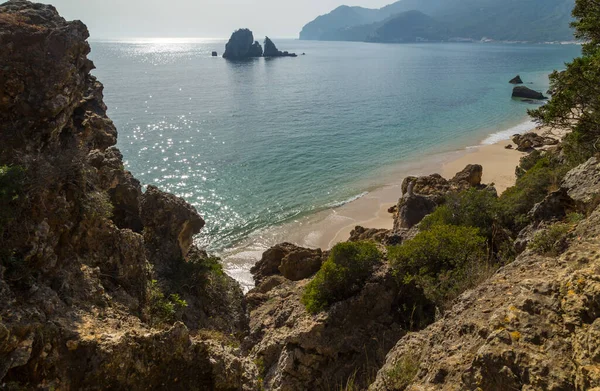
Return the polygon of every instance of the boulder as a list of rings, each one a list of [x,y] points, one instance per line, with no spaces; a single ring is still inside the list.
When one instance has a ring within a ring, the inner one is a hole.
[[[517,76],[509,81],[510,84],[523,84],[523,82],[521,78],[520,79],[520,75],[517,75]]]
[[[272,41],[269,37],[265,37],[264,46],[264,57],[296,57],[298,56],[294,53],[290,53],[286,51],[283,52],[278,50],[274,43]]]
[[[466,187],[467,185],[471,187],[476,187],[482,184],[481,183],[483,172],[483,167],[480,165],[474,164],[476,165],[468,164],[461,172],[457,173],[451,181],[452,182],[459,185],[462,183]]]
[[[540,148],[546,146],[556,145],[560,142],[558,140],[550,137],[544,137],[538,134],[533,132],[529,132],[530,133],[520,134],[514,135],[512,139],[513,143],[517,145],[517,150],[524,152],[529,151],[534,148]]]
[[[451,180],[447,180],[438,174],[433,174],[428,176],[416,177],[408,177],[403,181],[402,188],[403,196],[399,201],[395,211],[393,232],[396,233],[403,229],[409,229],[415,226],[426,216],[434,211],[437,207],[445,202],[446,195],[451,192],[458,192],[466,190],[470,188],[485,189],[494,189],[481,184],[483,169],[482,165],[467,165],[464,169],[455,175]]]
[[[282,275],[289,280],[298,281],[309,277],[316,273],[320,268],[326,257],[320,249],[315,250],[304,248],[288,243],[281,243],[267,250],[262,256],[261,260],[250,270],[257,286],[261,284],[267,277],[278,275]]]
[[[561,189],[564,189],[569,197],[574,201],[581,212],[586,212],[595,208],[600,202],[600,163],[595,156],[583,164],[568,172],[561,183]]]
[[[528,99],[543,100],[547,99],[543,94],[537,91],[536,91],[524,86],[516,86],[518,87],[514,87],[512,95],[513,98],[519,98]]]
[[[262,57],[263,53],[261,45],[256,41],[254,41],[253,33],[248,29],[239,29],[233,33],[226,46],[223,58],[234,60],[239,60],[258,57]]]

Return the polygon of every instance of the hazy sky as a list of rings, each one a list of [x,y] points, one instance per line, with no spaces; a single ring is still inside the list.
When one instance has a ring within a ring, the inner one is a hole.
[[[42,2],[53,4],[67,20],[80,19],[87,25],[93,38],[176,37],[228,37],[234,29],[247,27],[254,31],[257,38],[266,35],[274,37],[297,37],[303,25],[320,15],[326,13],[343,4],[377,8],[393,2],[393,0],[41,0]]]

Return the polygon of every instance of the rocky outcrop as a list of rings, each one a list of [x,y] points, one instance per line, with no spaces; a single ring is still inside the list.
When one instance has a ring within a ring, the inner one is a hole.
[[[398,204],[394,216],[394,233],[398,233],[404,229],[409,229],[415,226],[426,216],[434,211],[436,207],[444,203],[446,195],[451,192],[459,192],[471,188],[484,189],[489,187],[481,184],[483,172],[483,167],[479,165],[468,165],[451,180],[447,180],[438,174],[419,177],[408,177],[403,181],[402,188],[403,195]]]
[[[248,328],[240,286],[220,271],[217,262],[192,245],[192,236],[205,224],[195,209],[181,199],[152,187],[143,195],[139,181],[123,168],[123,158],[115,146],[117,130],[106,114],[101,84],[90,74],[88,31],[81,22],[66,22],[52,6],[14,0],[0,5],[0,167],[0,176],[14,171],[11,191],[15,196],[0,198],[0,389],[198,389],[256,389],[256,366],[242,356],[234,338],[225,337]],[[188,305],[175,314],[171,294],[179,294]],[[173,274],[187,272],[184,280],[176,280]],[[186,323],[175,323],[177,317]]]
[[[521,75],[517,75],[517,76],[509,81],[510,84],[523,84],[523,82],[520,76]]]
[[[277,49],[275,45],[269,37],[265,37],[264,46],[264,57],[297,57],[296,53],[283,52]]]
[[[514,87],[512,94],[512,98],[517,98],[537,100],[543,100],[547,99],[543,94],[537,91],[536,91],[524,86],[516,86],[518,87]]]
[[[256,285],[259,285],[268,277],[276,275],[282,275],[287,279],[294,281],[298,281],[312,276],[319,270],[327,255],[322,253],[321,249],[313,250],[304,248],[288,243],[284,243],[275,246],[265,252],[262,257],[251,270]]]
[[[545,137],[533,132],[522,134],[517,134],[513,136],[512,140],[517,146],[517,151],[528,152],[535,148],[539,148],[547,146],[557,145],[559,142],[559,140],[549,137]]]
[[[600,202],[600,163],[595,156],[583,164],[568,172],[561,183],[561,189],[564,189],[569,197],[575,202],[579,211],[585,213],[596,208]]]
[[[259,42],[254,40],[253,33],[248,29],[239,29],[233,33],[227,44],[223,57],[224,58],[232,60],[240,60],[259,57],[263,56],[263,50]]]
[[[357,295],[333,306],[329,311],[316,315],[309,315],[300,299],[308,280],[295,282],[276,276],[266,279],[247,295],[249,303],[254,303],[250,309],[250,333],[242,346],[249,350],[249,355],[258,365],[264,389],[273,390],[311,390],[343,387],[349,378],[353,378],[356,386],[366,387],[370,373],[377,367],[395,340],[405,334],[411,323],[428,322],[425,318],[433,316],[431,308],[428,314],[421,313],[413,314],[401,311],[401,303],[412,309],[412,303],[424,303],[423,292],[414,286],[401,289],[395,281],[389,266],[382,264]]]
[[[579,225],[573,235],[576,239],[561,257],[544,257],[528,251],[519,256],[515,262],[503,268],[492,278],[475,289],[462,295],[448,314],[442,319],[421,332],[409,334],[400,340],[389,354],[370,390],[473,390],[478,389],[496,391],[515,389],[548,390],[589,390],[600,386],[600,378],[594,353],[600,343],[597,330],[600,325],[598,302],[600,287],[597,280],[597,269],[600,265],[597,253],[600,243],[600,209]]]

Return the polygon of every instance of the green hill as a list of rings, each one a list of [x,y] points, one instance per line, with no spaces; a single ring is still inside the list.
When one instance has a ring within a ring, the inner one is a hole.
[[[422,38],[435,41],[448,40],[454,38],[478,40],[485,38],[504,41],[527,41],[536,42],[573,40],[573,35],[569,26],[574,0],[402,0],[380,9],[370,9],[359,7],[339,7],[330,13],[319,17],[305,26],[300,34],[300,39],[317,40],[339,40],[385,42],[407,42]]]

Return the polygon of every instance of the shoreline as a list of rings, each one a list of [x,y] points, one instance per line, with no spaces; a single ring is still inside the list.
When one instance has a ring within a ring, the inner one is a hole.
[[[482,183],[494,184],[499,194],[516,183],[515,169],[520,160],[526,153],[505,147],[513,142],[510,139],[513,134],[532,132],[543,134],[549,133],[549,128],[537,127],[530,121],[506,130],[489,135],[476,146],[468,146],[459,150],[431,155],[418,162],[400,164],[387,176],[389,182],[344,204],[254,234],[242,243],[221,253],[225,270],[241,284],[245,291],[253,288],[253,281],[249,271],[267,249],[278,243],[289,242],[302,247],[328,249],[340,242],[348,240],[351,231],[358,225],[367,228],[388,229],[393,228],[393,216],[388,212],[388,208],[396,204],[402,195],[401,186],[403,179],[410,175],[420,176],[438,173],[449,180],[468,164],[479,164],[483,166],[483,174]],[[562,137],[562,134],[553,134],[554,137]]]

